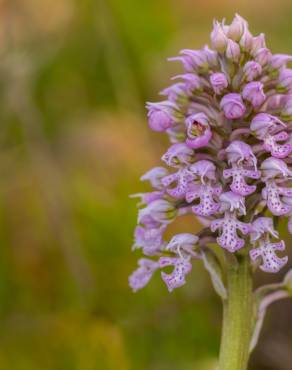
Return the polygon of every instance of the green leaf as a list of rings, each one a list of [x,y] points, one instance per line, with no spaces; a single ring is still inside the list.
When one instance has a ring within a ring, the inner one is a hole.
[[[227,298],[227,293],[226,288],[223,282],[222,275],[222,269],[219,260],[213,251],[209,250],[211,249],[204,248],[201,252],[203,262],[205,267],[209,273],[215,290],[220,297],[224,300]]]

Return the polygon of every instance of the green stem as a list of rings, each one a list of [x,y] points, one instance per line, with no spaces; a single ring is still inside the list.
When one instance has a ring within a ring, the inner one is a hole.
[[[252,282],[252,275],[249,260],[247,256],[238,255],[238,263],[228,261],[227,274],[227,283],[228,295],[226,300],[224,300],[223,315],[223,324],[219,363],[219,370],[246,370],[248,365],[249,355],[249,349],[252,331],[253,321],[253,305]]]

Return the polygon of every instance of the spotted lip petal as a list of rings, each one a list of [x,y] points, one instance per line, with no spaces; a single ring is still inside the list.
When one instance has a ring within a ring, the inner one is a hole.
[[[254,185],[248,185],[245,181],[245,177],[251,178],[254,179],[259,179],[260,177],[260,172],[258,171],[246,170],[242,168],[235,168],[231,169],[228,169],[223,171],[223,177],[227,179],[232,176],[232,184],[230,185],[230,189],[231,189],[233,193],[243,196],[247,196],[255,192],[256,190],[256,186]]]
[[[163,235],[165,231],[166,227],[165,225],[156,227],[146,228],[138,225],[135,230],[134,237],[135,241],[132,249],[142,248],[145,255],[150,256],[154,255],[161,251],[164,244],[163,239]]]
[[[167,287],[170,293],[175,289],[180,287],[185,284],[185,276],[191,272],[192,266],[190,260],[185,258],[169,257],[161,257],[159,260],[159,265],[161,269],[168,266],[174,266],[173,270],[170,274],[164,273],[166,272],[161,272],[161,276]]]
[[[198,205],[192,207],[192,211],[197,215],[202,216],[206,216],[204,217],[210,216],[218,212],[221,205],[214,200],[214,196],[219,196],[222,190],[222,188],[220,185],[215,187],[208,185],[194,185],[186,194],[186,201],[191,202],[199,198],[200,200]]]
[[[159,263],[152,260],[144,258],[141,258],[138,263],[139,267],[135,270],[129,278],[129,284],[130,286],[133,290],[135,292],[141,289],[146,286],[154,273],[159,267]]]
[[[292,205],[283,203],[283,196],[287,197],[288,198],[292,198],[292,189],[290,188],[279,187],[275,182],[276,181],[270,181],[266,183],[266,187],[263,189],[262,194],[263,198],[267,201],[267,205],[272,214],[276,216],[281,216],[289,214],[292,210]]]
[[[263,271],[271,273],[277,273],[287,264],[288,260],[287,256],[281,258],[276,255],[275,251],[281,251],[285,250],[285,244],[283,241],[277,242],[279,243],[262,242],[259,247],[250,251],[250,258],[255,262],[258,258],[262,258],[262,263],[259,268]]]
[[[162,181],[163,184],[167,189],[167,193],[173,197],[178,199],[184,197],[186,193],[188,190],[188,184],[189,184],[191,180],[193,180],[194,176],[189,170],[188,168],[181,168],[177,173],[169,175],[163,178]],[[175,182],[177,183],[176,187],[172,188],[168,188],[172,183],[174,183]]]
[[[211,226],[210,226],[212,233],[219,229],[222,230],[221,235],[217,239],[218,244],[223,248],[228,250],[229,252],[233,253],[242,248],[245,244],[244,240],[237,235],[237,230],[240,230],[244,235],[248,234],[251,230],[251,225],[238,221],[235,216],[226,212],[224,218],[215,220],[211,222]]]
[[[284,144],[279,144],[278,142],[284,141],[289,139],[289,135],[284,131],[273,136],[272,135],[268,135],[265,137],[263,146],[266,151],[271,153],[272,156],[276,158],[281,159],[288,157],[289,155],[292,151],[292,144],[288,143]]]

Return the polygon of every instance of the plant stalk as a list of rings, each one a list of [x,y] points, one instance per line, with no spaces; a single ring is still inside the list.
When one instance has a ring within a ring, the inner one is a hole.
[[[227,299],[223,301],[223,323],[219,363],[219,370],[247,370],[249,355],[249,348],[251,339],[253,324],[253,308],[252,273],[248,256],[238,255],[237,257],[238,263],[227,261]]]

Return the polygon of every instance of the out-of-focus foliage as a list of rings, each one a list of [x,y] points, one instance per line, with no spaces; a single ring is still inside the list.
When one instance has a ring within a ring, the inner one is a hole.
[[[177,67],[166,64],[165,57],[174,55],[182,47],[199,47],[207,40],[213,17],[232,16],[236,10],[248,18],[256,31],[266,31],[274,50],[292,52],[291,3],[283,0],[274,3],[243,1],[236,5],[228,1],[111,0],[3,0],[0,5],[0,231],[0,370],[214,370],[219,343],[221,311],[220,302],[214,294],[206,273],[199,264],[194,269],[186,286],[170,295],[157,275],[149,287],[135,295],[128,289],[127,276],[135,268],[136,256],[130,250],[136,214],[135,204],[127,196],[144,188],[138,181],[139,176],[156,163],[165,147],[157,135],[148,132],[143,101],[157,99],[156,92],[167,84],[170,70]],[[254,369],[291,370],[291,305],[281,303],[281,322],[273,320],[273,312],[269,315],[263,343],[253,358]],[[176,226],[177,230],[190,231],[199,228],[190,217]],[[272,345],[275,359],[268,357]],[[279,354],[275,358],[275,347]]]

